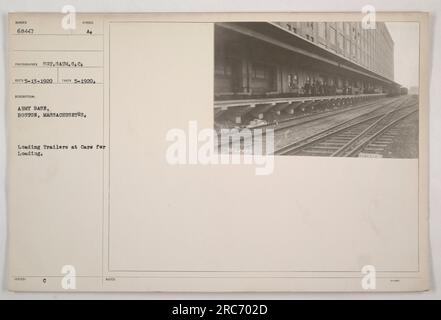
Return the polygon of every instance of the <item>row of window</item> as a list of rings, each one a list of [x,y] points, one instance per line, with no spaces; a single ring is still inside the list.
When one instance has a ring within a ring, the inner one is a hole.
[[[287,29],[293,32],[300,34],[308,40],[335,51],[337,53],[345,56],[366,67],[371,70],[376,71],[390,76],[393,72],[393,44],[386,28],[383,24],[377,24],[377,28],[375,31],[362,29],[360,23],[340,22],[332,23],[316,22],[318,23],[307,22],[304,29],[305,23],[292,22],[283,24]],[[314,33],[314,23],[318,27]],[[314,38],[313,34],[317,34],[317,39]],[[297,27],[303,28],[303,29],[298,30]]]
[[[262,63],[253,63],[251,76],[255,79],[264,80],[272,79],[274,77],[276,70],[274,66]],[[224,60],[216,60],[214,71],[216,76],[221,76],[228,77],[232,76],[233,72],[233,65],[239,63],[233,59],[228,59]],[[240,72],[240,65],[235,69],[238,69],[237,72]]]

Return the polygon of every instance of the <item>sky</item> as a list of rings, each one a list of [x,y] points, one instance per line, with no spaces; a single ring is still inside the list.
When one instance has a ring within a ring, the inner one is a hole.
[[[412,22],[387,22],[386,25],[391,35],[394,42],[394,81],[406,87],[414,86],[418,86],[419,80],[419,24]]]

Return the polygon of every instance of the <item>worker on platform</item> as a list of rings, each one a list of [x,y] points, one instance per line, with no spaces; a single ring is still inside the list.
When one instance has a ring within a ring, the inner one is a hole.
[[[307,80],[304,85],[304,95],[306,96],[310,95],[311,87],[309,80]]]

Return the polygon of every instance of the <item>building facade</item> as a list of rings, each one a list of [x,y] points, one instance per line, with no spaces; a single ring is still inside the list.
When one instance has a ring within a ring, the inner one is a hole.
[[[241,99],[292,96],[323,96],[380,93],[385,93],[398,85],[393,80],[393,42],[385,24],[377,23],[376,29],[363,30],[360,23],[349,22],[229,22],[215,24],[214,94],[216,100]]]
[[[328,49],[364,67],[389,79],[393,80],[394,76],[394,43],[388,30],[384,22],[376,22],[376,29],[364,29],[361,22],[278,22],[277,24],[289,31],[306,39],[318,45]]]

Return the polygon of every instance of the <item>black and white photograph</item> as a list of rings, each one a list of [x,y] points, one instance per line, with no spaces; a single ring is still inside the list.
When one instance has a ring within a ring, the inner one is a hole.
[[[412,22],[375,22],[368,24],[361,21],[340,21],[336,22],[225,22],[215,24],[214,91],[214,127],[220,139],[219,148],[233,144],[230,140],[232,129],[242,142],[240,149],[244,150],[250,137],[259,136],[267,139],[269,130],[274,138],[273,151],[275,155],[287,155],[333,157],[394,158],[418,158],[419,62],[419,24]],[[223,136],[222,132],[230,132],[230,136]]]

